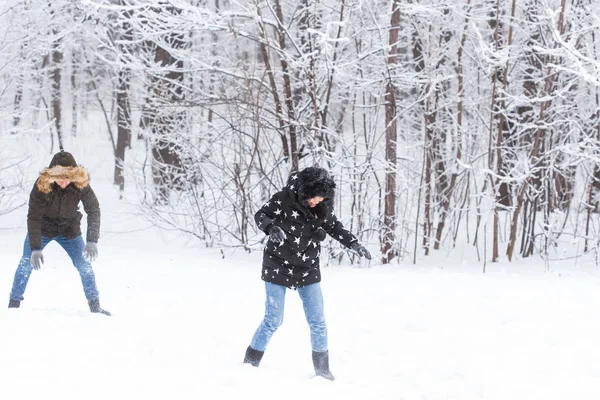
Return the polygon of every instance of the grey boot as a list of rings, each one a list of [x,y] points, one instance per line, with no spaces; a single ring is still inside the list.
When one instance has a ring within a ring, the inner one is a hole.
[[[108,316],[112,316],[110,312],[105,310],[100,307],[100,304],[98,299],[94,300],[91,300],[88,302],[90,310],[93,313],[100,313]]]
[[[318,352],[312,351],[312,357],[316,375],[332,381],[336,379],[331,372],[329,368],[329,356],[328,351],[322,352]]]
[[[260,351],[256,350],[249,346],[248,345],[244,359],[243,363],[248,363],[255,367],[258,367],[262,358],[264,354],[264,351]]]
[[[11,299],[9,299],[8,309],[9,308],[19,308],[20,306],[20,301]]]

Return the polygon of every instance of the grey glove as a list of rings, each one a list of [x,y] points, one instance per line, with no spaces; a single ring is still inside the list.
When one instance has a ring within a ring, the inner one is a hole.
[[[283,229],[276,225],[273,225],[273,226],[269,228],[269,240],[273,241],[274,243],[281,244],[285,241],[286,236],[284,231],[283,230]]]
[[[313,236],[314,237],[316,241],[321,242],[326,239],[326,232],[323,228],[319,227],[315,232]]]
[[[91,242],[87,242],[83,252],[84,257],[85,257],[91,261],[95,261],[97,259],[98,255],[98,250],[97,243]]]
[[[45,263],[44,262],[44,258],[41,250],[35,250],[33,251],[32,251],[30,259],[33,269],[38,270],[41,268],[41,264]]]
[[[359,242],[356,242],[352,243],[350,248],[358,254],[359,256],[364,257],[368,260],[371,260],[371,255],[369,251],[361,244]]]

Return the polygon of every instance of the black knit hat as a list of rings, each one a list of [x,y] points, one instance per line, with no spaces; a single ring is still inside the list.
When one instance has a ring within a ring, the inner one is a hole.
[[[336,184],[325,169],[318,167],[308,167],[298,173],[298,194],[301,199],[305,200],[317,197],[322,197],[326,199],[333,199],[335,191]]]
[[[77,164],[72,154],[61,149],[61,151],[55,154],[52,159],[50,163],[49,168],[56,166],[71,167],[77,167]]]

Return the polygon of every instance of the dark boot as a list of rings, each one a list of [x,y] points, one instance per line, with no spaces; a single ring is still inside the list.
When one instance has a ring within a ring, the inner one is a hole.
[[[260,351],[256,350],[249,346],[248,347],[246,351],[243,363],[248,363],[255,367],[258,367],[262,358],[264,354],[264,351]]]
[[[100,313],[109,316],[111,316],[111,313],[101,308],[100,305],[99,300],[91,300],[88,302],[90,310],[93,313]]]
[[[329,368],[329,356],[328,351],[322,352],[318,352],[312,351],[312,357],[316,375],[332,381],[336,379],[331,372]]]
[[[20,306],[20,301],[16,300],[9,299],[8,309],[9,308],[19,308]]]

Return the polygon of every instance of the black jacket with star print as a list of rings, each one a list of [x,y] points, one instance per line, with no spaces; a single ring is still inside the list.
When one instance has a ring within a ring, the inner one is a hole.
[[[262,279],[267,282],[284,286],[293,289],[322,281],[319,262],[320,252],[320,243],[317,239],[317,229],[322,228],[331,236],[347,247],[357,240],[355,236],[344,228],[332,212],[334,183],[322,169],[311,167],[290,176],[286,186],[280,191],[273,195],[269,201],[255,214],[255,220],[259,228],[267,234],[273,225],[277,225],[283,229],[286,235],[285,241],[281,244],[268,240],[263,255]],[[307,207],[306,199],[316,195],[326,199],[314,208]],[[315,170],[322,173],[315,174]]]

